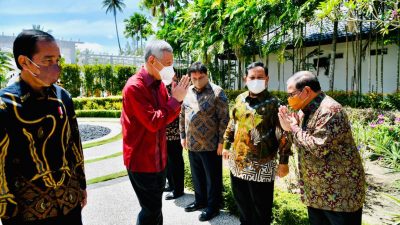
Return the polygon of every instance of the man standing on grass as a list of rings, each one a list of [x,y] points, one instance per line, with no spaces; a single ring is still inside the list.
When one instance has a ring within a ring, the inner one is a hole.
[[[278,114],[282,128],[292,134],[294,144],[298,150],[299,160],[300,189],[303,201],[308,207],[309,220],[311,225],[362,225],[362,210],[365,197],[365,175],[361,158],[352,135],[351,127],[347,116],[341,105],[322,91],[317,77],[309,71],[300,71],[287,80],[288,104],[294,110],[301,110],[301,113],[290,113],[285,105],[280,108]]]
[[[137,225],[163,225],[162,206],[162,196],[165,185],[167,160],[166,137],[166,125],[172,122],[180,113],[181,103],[186,95],[189,85],[190,79],[184,75],[178,85],[174,84],[171,91],[171,96],[168,95],[165,85],[169,85],[174,77],[173,62],[173,49],[166,41],[155,40],[148,43],[145,49],[145,64],[137,73],[128,80],[123,90],[123,107],[121,116],[121,120],[123,133],[123,153],[124,163],[127,168],[128,173],[131,183],[140,203],[141,209],[137,219]]]

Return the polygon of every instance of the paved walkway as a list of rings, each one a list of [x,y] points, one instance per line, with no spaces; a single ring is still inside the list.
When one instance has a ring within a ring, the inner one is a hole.
[[[83,221],[84,225],[135,225],[140,208],[138,201],[127,176],[117,179],[88,186],[88,205],[83,210]],[[175,200],[171,200],[169,201],[163,200],[163,211],[164,225],[198,225],[202,224],[225,225],[236,225],[240,224],[237,218],[225,212],[221,212],[220,215],[207,222],[201,222],[197,219],[201,212],[199,211],[188,213],[184,211],[183,207],[195,200],[193,194],[185,194],[185,195]]]
[[[88,204],[83,211],[83,219],[84,225],[126,225],[135,224],[140,208],[138,201],[127,176],[113,180],[99,183],[88,186]],[[163,200],[163,205],[164,225],[189,225],[196,224],[233,225],[240,224],[237,218],[225,212],[221,212],[219,216],[207,222],[201,222],[197,219],[201,212],[199,211],[188,213],[183,210],[184,206],[190,203],[194,200],[193,194],[189,193],[176,200],[167,201]],[[121,156],[111,158],[91,163],[86,163],[85,168],[87,180],[126,170]],[[84,149],[85,160],[107,156],[122,151],[122,139],[114,142],[92,148]],[[112,130],[107,138],[117,135],[122,130],[118,119],[83,118],[85,119],[78,119],[79,124],[88,123],[107,127]]]

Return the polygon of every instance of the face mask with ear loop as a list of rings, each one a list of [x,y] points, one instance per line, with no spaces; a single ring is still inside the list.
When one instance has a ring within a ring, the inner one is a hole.
[[[35,66],[40,70],[40,74],[46,76],[48,76],[49,73],[59,73],[60,71],[61,70],[59,65],[57,64],[55,64],[51,66],[40,66],[35,63],[27,57],[28,60]],[[57,87],[59,88],[56,88],[56,94],[55,92],[56,97],[58,100],[59,104],[57,108],[57,110],[61,119],[64,117],[63,107],[62,100],[61,88]],[[31,71],[32,70],[26,69],[29,73],[41,83],[45,86],[50,86],[53,84],[47,84],[43,81],[37,77],[38,76]],[[45,68],[46,73],[42,71],[41,68]]]
[[[172,83],[173,79],[174,75],[175,77],[175,72],[173,68],[173,65],[169,66],[165,66],[161,63],[156,59],[161,65],[163,65],[163,69],[159,70],[155,67],[152,65],[159,73],[161,77],[162,82],[167,86],[168,85]]]
[[[49,66],[40,66],[35,63],[30,59],[27,57],[26,57],[31,63],[39,69],[40,73],[41,76],[42,74],[42,77],[50,77],[52,73],[53,74],[55,73],[59,74],[61,71],[60,65],[56,64]],[[42,80],[38,78],[38,75],[34,73],[29,69],[24,69],[26,70],[41,83],[45,86],[49,86],[52,84],[48,84]]]

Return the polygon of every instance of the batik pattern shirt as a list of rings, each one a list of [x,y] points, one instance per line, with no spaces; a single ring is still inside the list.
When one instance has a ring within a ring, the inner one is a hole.
[[[45,89],[43,95],[37,95],[22,79],[5,88],[0,91],[0,218],[9,218],[17,215],[27,221],[34,221],[67,214],[82,201],[82,190],[86,189],[82,149],[76,117],[70,95],[59,86],[53,85]]]
[[[224,148],[230,151],[229,163],[231,172],[234,176],[248,181],[265,182],[270,182],[274,180],[276,167],[276,162],[275,158],[279,148],[280,164],[288,164],[288,158],[291,153],[290,149],[291,143],[284,132],[280,128],[278,117],[278,108],[281,102],[266,90],[255,98],[251,98],[248,91],[238,96],[230,114],[230,120],[224,136]]]
[[[197,91],[192,84],[189,88],[188,93],[183,102],[180,117],[180,129],[181,139],[187,139],[188,150],[198,152],[203,151],[213,151],[217,150],[218,144],[223,144],[223,136],[229,120],[228,100],[222,88],[209,82],[202,91]]]
[[[299,158],[300,188],[303,202],[308,206],[319,209],[342,212],[352,212],[356,211],[362,207],[365,196],[365,176],[361,158],[352,135],[350,124],[346,114],[339,103],[322,93],[303,109],[304,117],[302,123],[302,127],[296,126],[292,126],[294,143],[298,151]]]

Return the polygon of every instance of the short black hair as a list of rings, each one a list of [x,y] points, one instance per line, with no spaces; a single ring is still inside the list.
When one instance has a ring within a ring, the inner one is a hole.
[[[309,86],[314,92],[318,92],[321,91],[321,87],[317,76],[312,73],[313,72],[307,71],[302,71],[298,72],[293,75],[288,79],[287,84],[294,82],[296,90],[302,90],[305,86]]]
[[[14,57],[16,64],[19,69],[22,69],[21,65],[19,65],[18,61],[18,57],[21,55],[27,56],[30,60],[37,51],[37,45],[36,47],[37,42],[42,41],[47,41],[51,42],[55,41],[55,38],[50,34],[46,32],[39,30],[29,29],[31,30],[25,30],[20,33],[15,40],[13,46],[13,51]]]
[[[205,74],[207,74],[207,69],[205,65],[203,63],[199,62],[196,62],[194,63],[190,66],[188,70],[188,74],[191,75],[191,73],[199,72]]]
[[[264,64],[263,63],[258,61],[259,62],[254,62],[247,66],[245,73],[246,77],[248,75],[248,71],[257,67],[262,67],[264,70],[267,77],[268,75],[268,68],[264,66]]]

